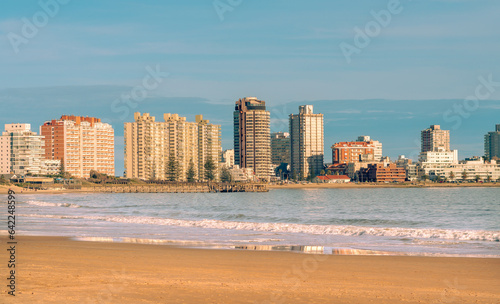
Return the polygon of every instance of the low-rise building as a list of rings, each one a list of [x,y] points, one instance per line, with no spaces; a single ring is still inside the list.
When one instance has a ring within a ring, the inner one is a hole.
[[[236,165],[229,169],[229,171],[231,175],[232,181],[237,182],[251,182],[255,181],[256,178],[252,168],[241,168],[237,165]]]
[[[394,163],[388,164],[381,163],[376,164],[369,164],[367,168],[362,168],[360,171],[361,179],[362,181],[377,182],[404,182],[406,179],[406,169],[399,167]]]
[[[313,182],[318,183],[347,183],[351,182],[351,178],[345,175],[326,175],[324,176],[318,176],[314,178]]]

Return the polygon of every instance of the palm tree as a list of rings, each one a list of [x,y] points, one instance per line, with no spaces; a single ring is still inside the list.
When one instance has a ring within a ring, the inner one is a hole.
[[[465,181],[466,181],[467,177],[467,172],[464,170],[462,173],[462,180]]]
[[[449,178],[452,182],[454,180],[455,176],[454,172],[452,170],[449,175]]]

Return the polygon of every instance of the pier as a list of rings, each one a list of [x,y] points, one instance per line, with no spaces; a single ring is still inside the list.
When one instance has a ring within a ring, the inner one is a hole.
[[[119,184],[99,185],[83,187],[81,190],[102,193],[219,193],[242,192],[268,192],[269,190],[266,183],[176,183],[154,184],[150,183],[148,184],[126,185]]]

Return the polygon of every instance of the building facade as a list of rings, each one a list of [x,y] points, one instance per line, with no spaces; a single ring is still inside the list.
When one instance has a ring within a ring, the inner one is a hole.
[[[357,141],[355,142],[343,142],[335,143],[332,147],[332,158],[333,164],[346,164],[360,161],[360,157],[364,155],[373,155],[373,157],[367,157],[375,161],[374,155],[375,151],[374,145],[369,142],[363,142]]]
[[[378,164],[369,164],[367,168],[362,168],[359,173],[362,175],[361,180],[365,181],[374,182],[404,182],[406,179],[406,171],[403,167],[398,167],[395,163],[387,164],[382,163]]]
[[[290,164],[290,156],[291,152],[290,147],[290,134],[286,132],[277,132],[271,134],[271,161],[274,167],[280,166],[283,163]]]
[[[271,175],[273,174],[271,166],[270,118],[270,112],[266,110],[265,101],[261,101],[254,97],[249,97],[237,100],[234,113],[234,138],[235,164],[243,168],[252,168],[256,178],[262,180],[269,180]]]
[[[220,125],[210,124],[208,120],[204,120],[202,115],[198,115],[195,122],[187,122],[185,117],[181,117],[177,114],[163,114],[164,122],[158,122],[148,113],[134,113],[135,122],[124,123],[125,154],[124,158],[125,168],[125,178],[138,178],[144,180],[166,180],[171,178],[180,181],[185,181],[190,167],[194,169],[194,180],[205,180],[204,166],[208,158],[212,160],[215,168],[214,172],[217,177],[217,170],[220,159],[221,142],[220,137]]]
[[[34,132],[31,131],[31,124],[5,124],[5,130],[0,138],[0,174],[12,174],[21,175],[32,174],[32,175],[47,174],[43,167],[44,156],[43,145],[43,137]]]
[[[309,176],[314,177],[320,174],[324,167],[324,127],[323,114],[313,114],[313,105],[304,105],[299,107],[299,114],[291,114],[289,118],[290,137],[291,147],[290,153],[291,169],[292,175],[299,177],[305,178]]]
[[[48,160],[59,160],[63,162],[64,171],[75,177],[82,178],[88,178],[92,170],[112,176],[115,176],[114,167],[114,131],[111,125],[103,122],[98,118],[90,117],[70,116],[64,115],[58,120],[54,120],[46,122],[40,127],[40,132],[44,139],[44,157]]]
[[[234,166],[235,165],[234,150],[235,149],[227,149],[229,150],[224,150],[222,153],[221,164],[226,168],[230,168]]]
[[[486,158],[491,159],[500,159],[500,124],[498,124],[497,123],[495,132],[489,132],[485,135],[484,144],[485,153],[484,154]]]
[[[371,139],[370,136],[364,136],[366,135],[362,136],[359,136],[357,140],[359,142],[366,142],[373,146],[373,155],[374,161],[379,161],[382,159],[383,155],[383,147],[381,142],[377,141]]]
[[[449,130],[442,130],[439,125],[432,125],[427,129],[421,131],[421,152],[446,151],[450,151],[450,135]]]

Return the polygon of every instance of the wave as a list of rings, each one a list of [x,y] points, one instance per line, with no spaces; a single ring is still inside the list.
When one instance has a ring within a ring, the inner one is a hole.
[[[76,204],[66,203],[56,203],[40,201],[35,201],[31,200],[26,202],[27,204],[32,205],[44,207],[60,207],[77,208],[81,208],[82,206]]]
[[[500,231],[474,230],[438,229],[432,228],[398,228],[392,227],[388,228],[338,225],[310,225],[306,224],[272,223],[239,222],[231,221],[207,220],[189,220],[167,219],[148,217],[133,217],[113,216],[109,217],[97,216],[66,216],[44,215],[26,215],[29,217],[71,219],[84,219],[133,224],[141,224],[167,226],[190,227],[215,229],[255,231],[281,233],[299,233],[320,235],[369,236],[397,237],[404,238],[443,239],[466,241],[479,241],[500,242]]]

